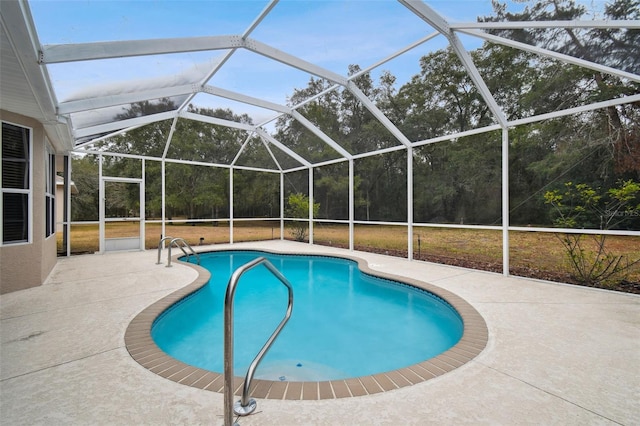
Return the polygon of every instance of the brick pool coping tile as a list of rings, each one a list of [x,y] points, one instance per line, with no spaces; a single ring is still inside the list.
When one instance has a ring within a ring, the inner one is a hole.
[[[469,362],[483,351],[488,342],[488,331],[485,321],[473,306],[457,295],[444,289],[422,281],[371,270],[365,260],[354,256],[316,253],[307,255],[324,257],[343,258],[357,262],[361,271],[366,274],[407,284],[427,291],[442,299],[457,311],[464,323],[463,335],[456,345],[435,357],[401,369],[368,376],[337,380],[314,382],[289,382],[255,379],[252,384],[251,396],[257,398],[287,400],[311,400],[345,398],[385,392],[423,382],[443,375]],[[210,273],[205,269],[197,265],[181,262],[180,264],[193,268],[199,273],[195,281],[152,304],[137,315],[130,323],[125,333],[125,345],[131,357],[143,367],[160,376],[184,385],[215,392],[223,392],[224,382],[222,374],[213,372],[188,365],[169,356],[158,347],[151,337],[151,329],[154,322],[165,310],[177,302],[183,300],[204,286],[210,280]],[[234,394],[241,395],[244,378],[234,377]],[[247,251],[258,251],[286,255],[291,253],[260,249]],[[171,261],[178,262],[179,255],[175,255]]]

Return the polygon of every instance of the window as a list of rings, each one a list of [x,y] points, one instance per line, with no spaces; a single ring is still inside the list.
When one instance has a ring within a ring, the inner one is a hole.
[[[51,149],[47,145],[47,156],[45,160],[45,238],[47,238],[55,233],[56,226],[55,209],[56,176],[55,169],[55,155],[51,153]]]
[[[30,129],[2,122],[2,148],[0,155],[2,162],[2,174],[0,183],[2,194],[1,212],[2,216],[2,244],[22,243],[30,242],[30,215],[31,189],[31,172],[30,168],[31,158],[31,133]]]

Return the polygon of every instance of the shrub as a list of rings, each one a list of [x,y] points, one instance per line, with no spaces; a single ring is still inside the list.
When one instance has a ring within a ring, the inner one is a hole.
[[[301,193],[297,193],[289,195],[286,211],[287,216],[292,218],[309,219],[309,197]],[[290,225],[290,230],[289,231],[292,237],[297,241],[303,241],[306,239],[308,231],[308,221],[293,221]],[[320,207],[320,203],[313,203],[313,215],[315,218],[318,214]]]
[[[554,225],[565,228],[590,228],[609,229],[620,226],[630,219],[640,216],[640,204],[637,199],[640,192],[640,184],[631,180],[618,182],[618,186],[610,189],[603,194],[586,184],[566,183],[564,191],[556,190],[546,192],[544,196],[546,204],[551,206],[555,215]],[[640,259],[630,259],[625,256],[612,253],[606,247],[606,235],[602,234],[564,233],[556,234],[565,249],[566,259],[573,277],[584,285],[606,287],[613,285],[625,279],[631,267],[638,263]]]

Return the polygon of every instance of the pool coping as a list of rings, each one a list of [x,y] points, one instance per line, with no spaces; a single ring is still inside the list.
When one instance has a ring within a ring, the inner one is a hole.
[[[472,360],[484,350],[488,341],[488,328],[483,318],[473,306],[456,294],[426,282],[370,269],[366,260],[351,255],[311,253],[305,255],[347,259],[357,262],[359,269],[366,274],[407,284],[432,293],[446,301],[458,312],[464,323],[463,335],[456,345],[435,357],[401,369],[365,376],[337,380],[314,382],[276,381],[253,379],[250,396],[261,399],[298,400],[316,400],[363,396],[390,391],[434,379],[458,368]],[[191,295],[205,285],[210,280],[210,274],[204,267],[177,260],[183,255],[177,254],[171,260],[198,271],[198,276],[193,282],[150,305],[142,311],[129,323],[124,336],[125,345],[132,358],[143,367],[162,377],[183,385],[214,392],[222,393],[224,389],[224,374],[201,369],[182,362],[168,355],[157,346],[151,336],[151,329],[154,322],[167,308]],[[234,395],[242,395],[244,378],[236,376],[234,380]],[[257,251],[281,255],[296,254],[266,249],[233,249],[233,251]],[[229,251],[228,248],[203,252]]]

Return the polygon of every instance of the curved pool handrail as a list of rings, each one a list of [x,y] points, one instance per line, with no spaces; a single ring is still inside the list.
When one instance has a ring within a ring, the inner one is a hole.
[[[198,265],[200,264],[200,257],[198,253],[188,244],[184,238],[167,236],[160,239],[158,246],[158,255],[157,264],[161,264],[161,256],[162,246],[164,241],[170,240],[168,247],[168,258],[167,267],[171,267],[171,250],[173,245],[180,248],[184,255],[189,259],[191,253],[196,257]],[[189,249],[190,253],[185,250],[185,247]]]
[[[255,400],[249,398],[250,387],[256,369],[263,358],[291,316],[293,305],[293,289],[289,281],[264,257],[259,257],[235,270],[230,279],[226,290],[224,306],[224,382],[225,426],[231,426],[233,422],[233,413],[242,416],[250,415],[255,409],[257,405]],[[244,380],[242,398],[233,405],[234,382],[233,365],[233,305],[236,288],[241,277],[244,273],[262,264],[288,288],[288,307],[284,317],[251,363]]]
[[[167,267],[171,267],[171,247],[174,245],[179,248],[180,248],[184,255],[189,259],[190,254],[185,250],[185,247],[189,249],[189,251],[196,257],[198,265],[200,262],[200,258],[197,252],[195,252],[193,248],[187,243],[185,239],[178,237],[172,239],[169,245],[168,250],[168,262]]]
[[[171,240],[175,237],[170,236],[166,236],[162,238],[161,238],[158,245],[158,250],[157,263],[155,264],[161,264],[161,256],[162,246],[164,242],[168,240]]]

